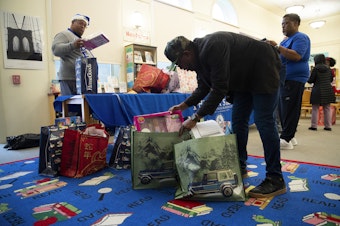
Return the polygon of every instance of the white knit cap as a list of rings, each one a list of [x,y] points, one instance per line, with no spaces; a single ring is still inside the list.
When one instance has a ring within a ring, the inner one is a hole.
[[[90,22],[90,18],[87,16],[79,14],[77,14],[72,17],[72,21],[75,20],[82,20],[86,22],[87,26],[89,26]]]

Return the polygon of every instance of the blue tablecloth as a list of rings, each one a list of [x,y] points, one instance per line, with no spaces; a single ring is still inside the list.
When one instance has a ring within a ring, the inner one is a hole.
[[[93,117],[101,121],[104,125],[109,127],[131,125],[133,124],[133,116],[154,113],[167,111],[172,106],[180,103],[190,96],[190,94],[177,93],[163,94],[146,93],[138,94],[126,94],[105,93],[101,94],[84,94],[86,100],[89,105]],[[231,121],[232,105],[224,100],[223,100],[218,107],[213,115],[209,115],[205,117],[205,120],[211,119],[219,121]],[[55,100],[54,105],[56,112],[62,112],[62,102],[72,97],[73,96],[60,96]],[[191,115],[197,110],[195,106],[183,111],[183,117],[187,117]],[[250,123],[251,125],[253,122],[253,116],[251,116]],[[199,107],[203,101],[197,106]]]
[[[171,93],[169,94],[152,94],[148,93],[136,94],[126,94],[105,93],[101,94],[84,94],[85,98],[89,106],[94,118],[99,120],[109,127],[117,126],[132,125],[133,123],[133,116],[166,111],[172,106],[180,103],[186,99],[190,94]],[[73,96],[60,96],[55,100],[54,105],[55,111],[60,112],[62,111],[62,102],[63,102],[71,98]],[[183,112],[183,116],[186,117],[192,115],[194,111],[193,107]]]
[[[96,118],[103,122],[107,126],[112,126],[133,125],[133,116],[167,111],[172,106],[180,103],[186,99],[190,94],[179,94],[175,93],[167,94],[154,94],[145,93],[141,94],[86,94],[85,97]],[[193,108],[191,108],[184,112],[183,111],[183,116],[186,117],[194,113]]]

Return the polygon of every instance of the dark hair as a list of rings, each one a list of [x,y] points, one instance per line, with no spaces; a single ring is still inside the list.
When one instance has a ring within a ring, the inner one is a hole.
[[[315,65],[320,64],[325,64],[326,59],[324,55],[325,54],[318,54],[314,56],[314,59]]]
[[[331,57],[327,57],[326,60],[329,61],[329,65],[330,67],[334,67],[336,63],[336,60],[335,59]]]
[[[289,18],[290,21],[293,21],[298,23],[299,26],[301,21],[301,20],[298,14],[290,13],[291,14],[287,14],[282,17],[285,18]]]

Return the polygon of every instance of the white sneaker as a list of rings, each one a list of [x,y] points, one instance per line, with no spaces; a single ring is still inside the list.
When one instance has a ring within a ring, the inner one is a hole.
[[[299,145],[298,144],[297,139],[295,137],[291,139],[291,142],[293,146]]]
[[[290,150],[294,149],[293,145],[291,141],[287,142],[286,140],[280,138],[280,149],[285,150]]]

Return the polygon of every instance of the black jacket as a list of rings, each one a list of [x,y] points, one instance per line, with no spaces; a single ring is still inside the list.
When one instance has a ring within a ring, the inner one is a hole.
[[[312,94],[311,92],[310,103],[312,104],[316,104],[323,105],[333,103],[335,102],[335,94],[332,87],[331,82],[333,81],[333,77],[330,69],[327,65],[323,64],[317,64],[313,69],[311,73],[311,75],[308,81],[308,83],[313,83]]]
[[[193,40],[195,50],[198,61],[198,67],[196,71],[198,83],[198,87],[193,93],[185,102],[189,106],[196,105],[209,94],[206,100],[197,112],[201,117],[209,114],[213,114],[217,107],[224,97],[231,95],[233,91],[260,93],[272,93],[276,92],[279,86],[279,72],[281,65],[278,53],[275,48],[265,42],[256,40],[249,37],[234,33],[228,32],[216,32],[201,38],[197,38]]]

